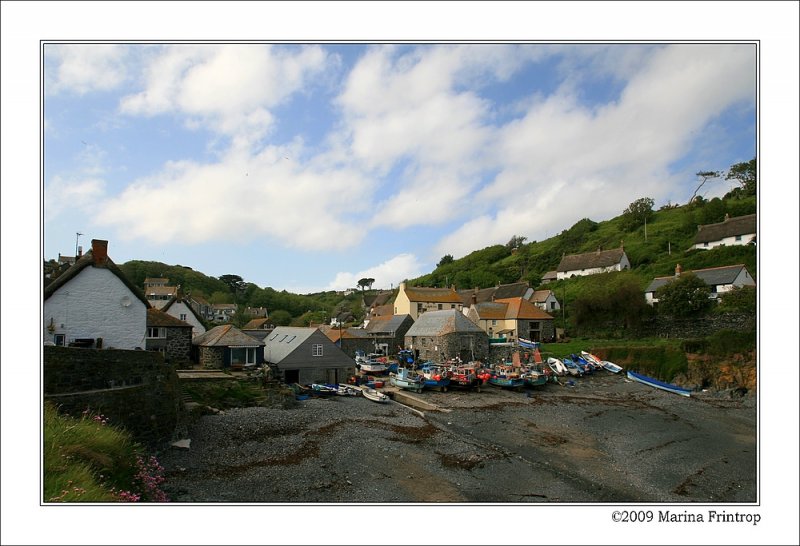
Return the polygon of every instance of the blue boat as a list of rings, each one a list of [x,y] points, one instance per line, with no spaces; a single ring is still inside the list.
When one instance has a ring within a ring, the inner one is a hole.
[[[576,364],[569,358],[564,357],[562,361],[564,365],[572,376],[583,376],[583,369]]]
[[[397,373],[390,374],[390,384],[401,389],[412,390],[418,393],[420,393],[425,385],[425,380],[424,375],[413,373],[407,368],[399,367]]]
[[[525,381],[519,372],[515,371],[512,366],[506,365],[498,365],[500,366],[495,366],[488,381],[490,385],[498,386],[504,388],[520,389],[525,385]]]
[[[430,389],[438,389],[443,392],[447,392],[447,388],[450,383],[450,375],[449,371],[440,366],[438,366],[428,362],[422,366],[418,373],[420,373],[424,378],[424,387]]]
[[[630,371],[628,371],[626,376],[630,379],[644,384],[649,386],[677,394],[688,397],[690,396],[691,391],[673,384],[663,382],[653,378]]]

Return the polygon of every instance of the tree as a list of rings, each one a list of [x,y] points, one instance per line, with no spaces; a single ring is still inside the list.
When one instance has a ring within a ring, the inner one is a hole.
[[[370,288],[370,290],[375,281],[375,279],[371,278],[363,278],[358,281],[358,285],[362,290],[363,293],[365,287]]]
[[[734,180],[740,183],[744,195],[748,196],[752,196],[756,195],[757,186],[756,159],[754,158],[747,162],[743,162],[732,165],[725,177],[726,180]]]
[[[738,312],[755,314],[757,310],[757,295],[755,287],[751,286],[744,286],[740,287],[736,287],[725,293],[720,296],[721,301],[717,311],[724,312]]]
[[[223,282],[229,289],[232,294],[237,295],[244,291],[246,288],[247,284],[240,276],[231,274],[227,274],[219,277],[219,280]]]
[[[722,173],[719,171],[702,171],[695,174],[703,180],[695,190],[692,196],[689,201],[690,204],[694,199],[700,189],[709,179],[716,178],[720,177]]]
[[[454,262],[454,259],[452,255],[448,254],[444,255],[439,262],[436,267],[438,268],[439,267],[450,264]]]
[[[285,326],[289,325],[292,319],[291,315],[289,312],[282,309],[279,309],[274,311],[270,312],[270,318],[273,323],[277,326]]]
[[[659,288],[656,292],[659,313],[668,315],[678,318],[682,318],[702,315],[711,308],[714,302],[710,297],[710,290],[703,280],[689,272],[683,274],[678,278]]]
[[[519,248],[527,239],[527,237],[514,235],[505,245],[509,250],[514,250]]]
[[[621,227],[626,231],[632,231],[645,223],[653,214],[654,199],[648,197],[644,197],[633,202],[623,211],[622,218],[622,223]]]

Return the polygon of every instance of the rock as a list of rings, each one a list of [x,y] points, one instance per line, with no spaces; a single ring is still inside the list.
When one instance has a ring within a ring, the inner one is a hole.
[[[172,443],[171,446],[180,449],[190,449],[190,447],[191,439],[182,439]]]

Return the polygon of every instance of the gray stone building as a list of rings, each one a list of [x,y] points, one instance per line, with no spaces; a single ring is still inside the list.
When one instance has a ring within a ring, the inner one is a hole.
[[[246,334],[232,325],[220,325],[193,339],[193,358],[202,368],[225,368],[238,369],[257,366],[263,363],[264,355],[263,342]]]
[[[443,362],[451,358],[460,357],[463,361],[478,360],[487,360],[489,353],[489,339],[487,333],[457,309],[424,312],[409,329],[405,336],[405,346],[414,351],[418,361],[429,360],[435,362]]]
[[[412,326],[414,322],[411,316],[407,315],[394,315],[374,317],[369,320],[365,330],[375,349],[372,350],[383,350],[386,355],[395,355],[401,349],[405,348],[405,335]]]
[[[165,361],[173,364],[179,367],[190,362],[192,343],[192,325],[155,308],[148,308],[147,313],[147,331],[145,343],[146,350],[160,352],[163,356]]]

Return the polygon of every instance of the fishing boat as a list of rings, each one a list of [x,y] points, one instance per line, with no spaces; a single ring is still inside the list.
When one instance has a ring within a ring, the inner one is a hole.
[[[450,375],[449,371],[440,366],[434,365],[430,363],[426,363],[420,370],[421,375],[424,377],[424,388],[433,389],[438,389],[445,393],[450,382]]]
[[[585,351],[581,351],[581,355],[584,359],[597,368],[602,368],[602,360],[598,357],[590,353]]]
[[[577,365],[569,358],[563,358],[562,361],[564,365],[567,369],[569,374],[575,376],[583,376],[583,369]]]
[[[338,385],[320,384],[312,384],[310,394],[317,396],[329,396],[336,395],[338,391]]]
[[[571,354],[571,360],[582,370],[584,374],[591,374],[595,370],[594,366],[585,359],[575,354]]]
[[[690,396],[691,391],[673,384],[668,383],[640,374],[628,370],[627,377],[630,379],[644,384],[649,386],[677,394],[688,397]]]
[[[618,373],[624,369],[620,366],[612,362],[603,360],[605,361],[601,361],[601,364],[604,369],[613,373]]]
[[[401,389],[412,390],[418,393],[420,393],[424,387],[425,379],[423,375],[414,373],[407,368],[399,367],[397,373],[390,374],[390,384]]]
[[[534,368],[529,368],[524,372],[522,373],[522,377],[526,386],[531,387],[536,387],[545,385],[547,383],[548,379],[547,375],[542,371],[540,371]]]
[[[478,376],[477,371],[474,367],[466,366],[453,366],[450,370],[450,386],[454,387],[463,388],[475,389],[480,393],[480,385],[484,383]]]
[[[547,365],[556,375],[561,376],[568,375],[566,374],[570,373],[568,368],[565,363],[558,359],[553,357],[548,357],[547,361]]]
[[[535,350],[533,349],[538,349],[539,345],[539,343],[523,338],[519,337],[518,340],[519,346],[525,348]]]
[[[519,389],[525,385],[525,381],[521,376],[520,372],[509,365],[504,364],[496,366],[495,367],[489,379],[489,384],[500,387],[505,388]]]
[[[338,384],[337,390],[336,394],[340,396],[357,396],[360,391],[352,386],[345,384]]]
[[[382,403],[386,403],[389,401],[389,397],[386,394],[374,389],[368,387],[363,389],[362,390],[362,395],[366,398],[375,402]]]
[[[387,372],[388,366],[386,363],[375,360],[365,360],[360,365],[360,370],[365,373],[374,374],[379,374]]]

